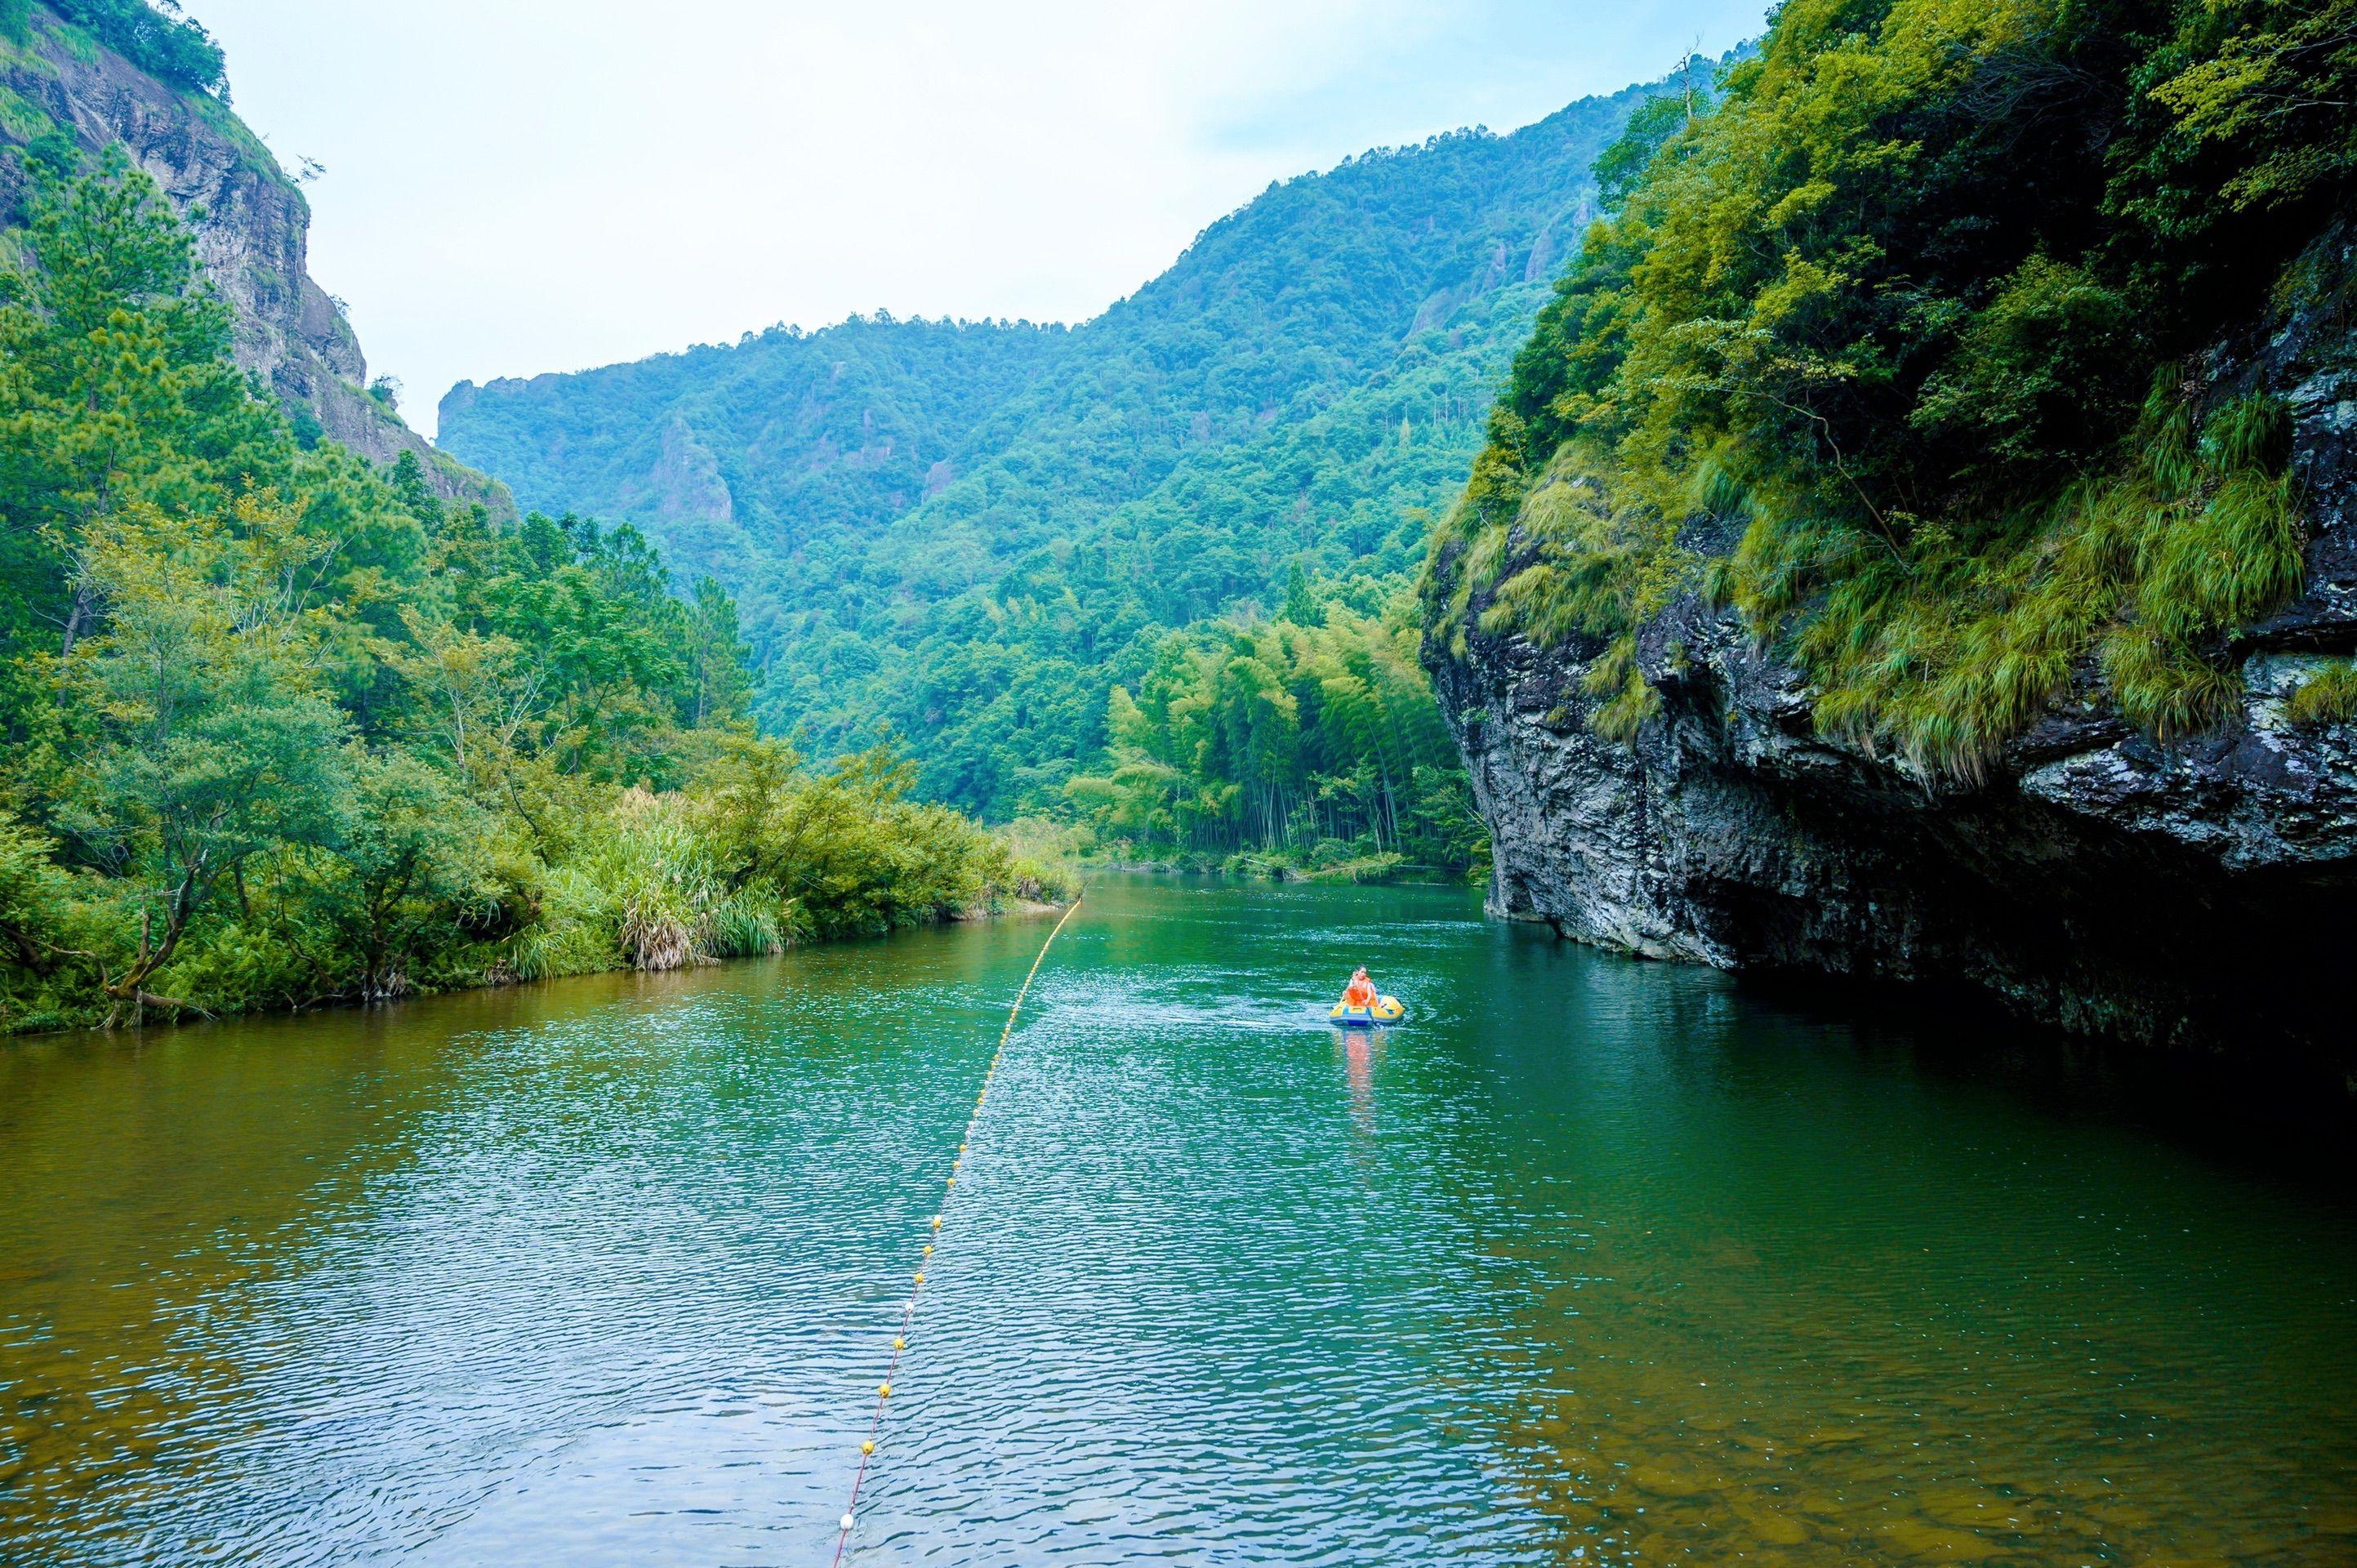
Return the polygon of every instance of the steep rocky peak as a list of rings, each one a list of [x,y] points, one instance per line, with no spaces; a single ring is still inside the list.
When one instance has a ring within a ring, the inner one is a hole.
[[[160,81],[48,5],[36,2],[20,39],[0,38],[0,146],[14,156],[0,156],[0,225],[21,226],[30,191],[24,150],[45,137],[67,136],[85,155],[115,145],[156,181],[190,226],[197,252],[213,285],[235,314],[237,362],[269,385],[298,422],[381,463],[415,451],[438,491],[513,510],[503,487],[443,456],[367,390],[366,359],[343,309],[307,273],[308,205],[301,189],[256,135],[217,97]]]

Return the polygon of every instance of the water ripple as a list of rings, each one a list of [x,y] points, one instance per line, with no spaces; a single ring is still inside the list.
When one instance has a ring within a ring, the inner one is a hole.
[[[2184,1158],[2142,1134],[1918,1073],[1889,1043],[1743,1001],[1716,975],[1610,961],[1480,922],[1459,892],[1129,884],[1093,895],[1041,976],[978,1127],[899,1377],[852,1544],[858,1564],[2344,1562],[2356,1536],[2357,1387],[2344,1348],[2357,1308],[2357,1236],[2335,1211]],[[825,1561],[913,1262],[998,1025],[1045,927],[1006,921],[655,980],[616,977],[371,1014],[36,1046],[1,1060],[0,1464],[0,1561],[81,1563],[788,1564]],[[1415,1009],[1408,1026],[1369,1036],[1328,1027],[1327,995],[1361,959]]]

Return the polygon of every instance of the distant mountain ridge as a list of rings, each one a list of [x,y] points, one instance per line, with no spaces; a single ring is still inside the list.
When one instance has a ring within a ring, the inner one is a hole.
[[[1106,691],[1142,671],[1160,630],[1276,600],[1295,564],[1371,607],[1421,559],[1427,520],[1460,486],[1498,381],[1597,208],[1590,166],[1651,87],[1582,101],[1509,136],[1462,131],[1280,183],[1205,230],[1168,271],[1079,328],[858,318],[807,335],[788,329],[594,371],[454,387],[440,412],[443,449],[506,480],[524,506],[628,520],[646,530],[683,572],[712,571],[736,594],[768,682],[763,717],[823,752],[900,735],[935,796],[1001,815],[1046,798],[1102,740]]]
[[[584,372],[454,386],[440,405],[441,439],[446,450],[496,453],[523,505],[633,521],[676,546],[683,569],[755,582],[765,553],[788,553],[832,529],[869,527],[927,499],[976,424],[1012,393],[1065,329],[896,320],[859,317],[814,335],[782,328],[748,337],[734,348],[705,347]]]

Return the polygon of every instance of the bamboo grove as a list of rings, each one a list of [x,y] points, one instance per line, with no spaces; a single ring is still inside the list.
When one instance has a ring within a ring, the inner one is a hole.
[[[1362,614],[1338,601],[1316,606],[1297,573],[1286,614],[1273,620],[1219,624],[1167,639],[1135,693],[1116,686],[1109,703],[1107,767],[1070,781],[1065,789],[1101,837],[1134,855],[1354,880],[1416,867],[1462,873],[1486,859],[1485,840],[1456,753],[1416,656],[1418,637],[1405,594],[1382,615]]]

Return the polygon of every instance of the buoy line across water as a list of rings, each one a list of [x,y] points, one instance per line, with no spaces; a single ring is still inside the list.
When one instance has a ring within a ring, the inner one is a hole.
[[[940,1209],[931,1216],[901,1325],[894,1337],[884,1380],[878,1385],[869,1433],[860,1444],[860,1456],[850,1497],[841,1519],[834,1562],[839,1567],[856,1520],[856,1499],[875,1454],[884,1413],[892,1392],[891,1380],[904,1351],[925,1280],[925,1266],[933,1256],[936,1242],[954,1199],[957,1178],[969,1142],[985,1105],[990,1086],[1028,993],[1053,942],[1080,907],[1082,895],[1077,892],[1071,907],[1066,909],[1043,943],[1018,991],[985,1074],[948,1176]]]

